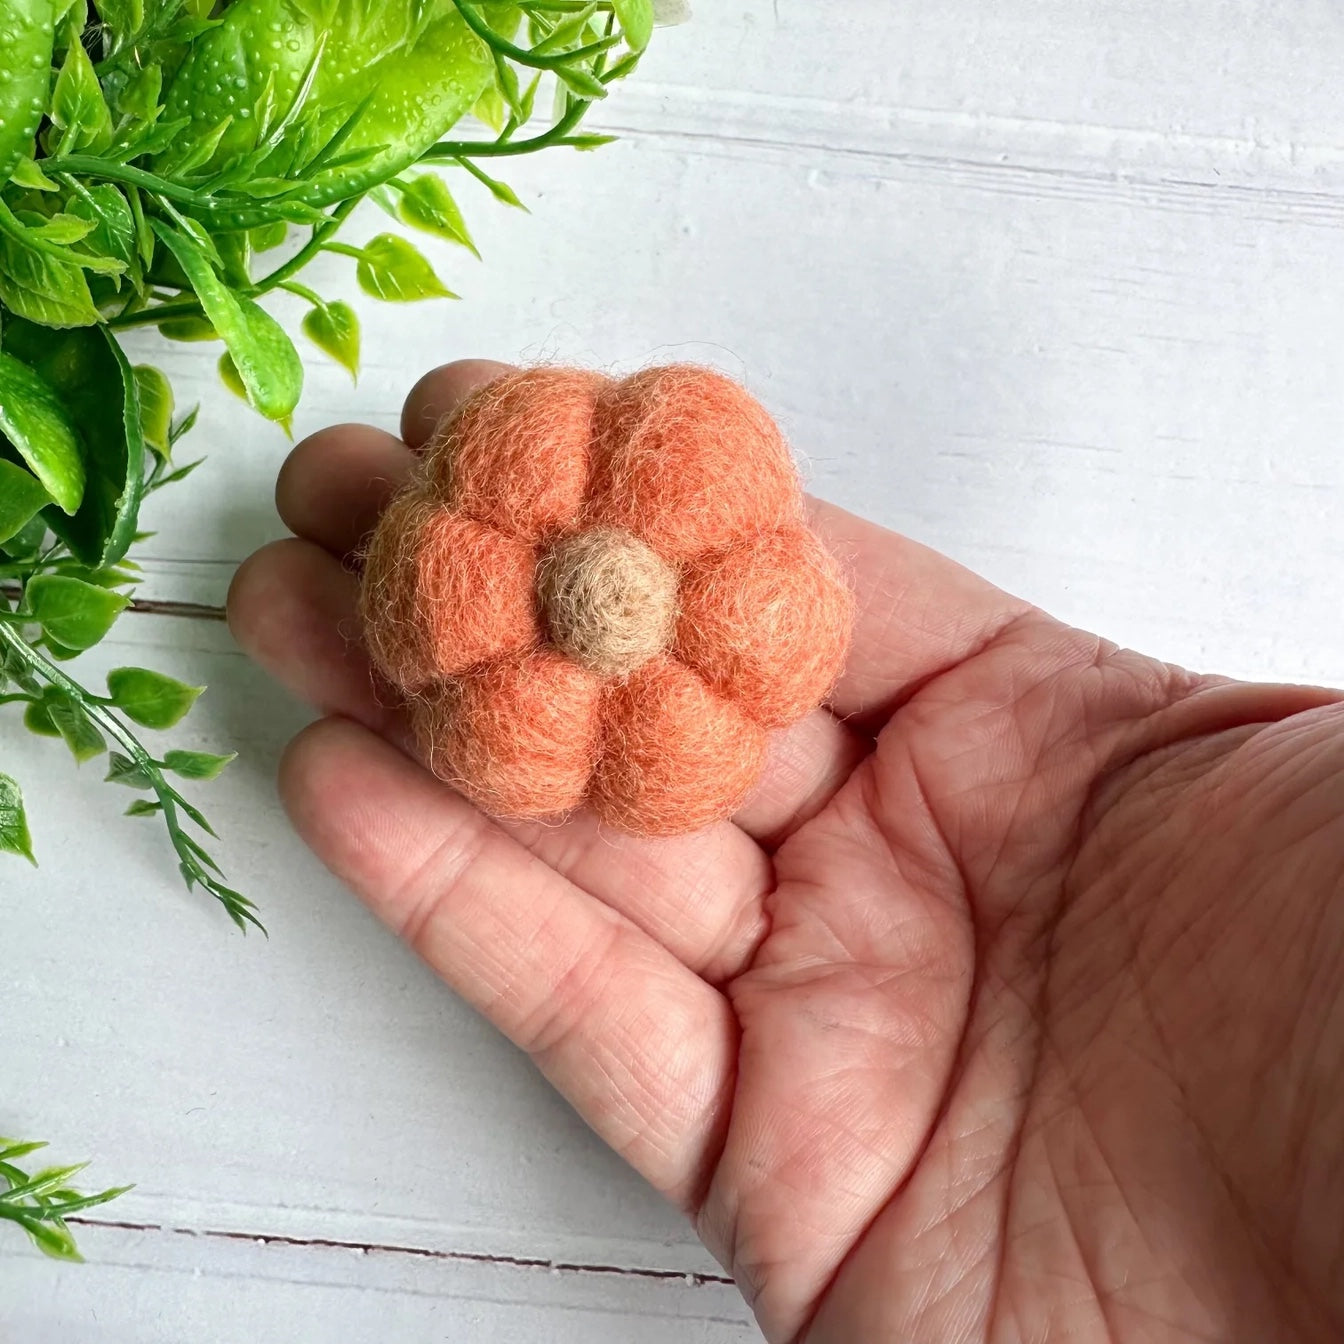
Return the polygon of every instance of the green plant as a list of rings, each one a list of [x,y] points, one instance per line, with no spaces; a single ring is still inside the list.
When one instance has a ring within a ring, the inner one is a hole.
[[[451,296],[425,256],[396,232],[353,246],[335,237],[358,204],[370,197],[402,224],[477,250],[444,178],[416,164],[464,170],[510,206],[521,202],[478,161],[560,147],[591,149],[609,139],[579,130],[586,108],[635,67],[652,34],[652,0],[22,0],[0,0],[0,350],[0,698],[32,733],[63,740],[79,763],[107,755],[109,781],[140,792],[127,813],[162,821],[186,884],[215,898],[239,927],[261,926],[252,900],[230,887],[205,843],[215,832],[182,788],[218,776],[232,756],[149,748],[139,730],[169,730],[188,713],[201,690],[145,668],[121,668],[92,690],[71,661],[101,640],[130,603],[138,568],[129,557],[143,500],[194,470],[173,455],[197,414],[177,415],[168,378],[154,366],[129,364],[118,334],[151,325],[169,339],[221,341],[220,376],[262,415],[286,426],[303,392],[303,363],[289,335],[261,302],[282,289],[310,305],[301,329],[316,346],[357,374],[360,324],[349,304],[325,300],[297,277],[323,251],[351,256],[362,291],[387,302]],[[26,1176],[13,1162],[36,1145],[0,1144],[0,1216],[20,1223],[49,1254],[75,1255],[62,1215],[119,1194],[81,1196],[65,1187],[76,1168]],[[0,851],[34,860],[24,800],[16,780],[0,772]],[[555,115],[540,133],[527,132],[543,77],[554,77]],[[493,138],[447,138],[468,111],[495,133]]]

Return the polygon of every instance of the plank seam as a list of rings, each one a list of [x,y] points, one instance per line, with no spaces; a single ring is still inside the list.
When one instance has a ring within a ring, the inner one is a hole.
[[[734,1282],[729,1276],[634,1266],[600,1264],[458,1250],[441,1250],[393,1243],[349,1241],[341,1239],[180,1227],[159,1223],[76,1217],[64,1220],[70,1224],[88,1228],[229,1241],[303,1249],[351,1251],[362,1254],[378,1254],[439,1261],[498,1266],[565,1274],[614,1276],[677,1283],[695,1287],[732,1286]]]

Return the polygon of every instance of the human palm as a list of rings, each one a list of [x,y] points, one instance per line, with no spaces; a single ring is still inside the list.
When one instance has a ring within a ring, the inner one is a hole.
[[[853,656],[830,705],[778,739],[764,785],[734,822],[682,840],[640,841],[609,834],[584,815],[559,826],[494,824],[414,763],[399,711],[380,700],[357,640],[352,557],[440,417],[499,367],[466,362],[429,374],[408,400],[401,441],[364,427],[329,430],[297,448],[279,482],[280,511],[298,537],[263,550],[240,570],[229,608],[241,644],[327,715],[290,747],[281,790],[301,835],[445,980],[522,1046],[602,1137],[691,1217],[776,1342],[1337,1339],[1344,1333],[1344,706],[1334,692],[1200,679],[1064,627],[921,547],[820,504],[813,520],[854,574],[860,611]]]

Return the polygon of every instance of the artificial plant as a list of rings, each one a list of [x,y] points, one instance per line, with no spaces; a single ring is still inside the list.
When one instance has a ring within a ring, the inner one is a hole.
[[[283,290],[309,305],[301,330],[314,345],[356,373],[360,354],[359,318],[348,303],[325,300],[298,277],[324,251],[350,256],[362,291],[387,302],[451,296],[427,259],[398,232],[351,244],[336,235],[367,196],[405,225],[477,250],[440,168],[470,173],[508,205],[520,202],[482,163],[553,147],[592,149],[608,139],[579,130],[588,106],[635,67],[652,34],[651,0],[0,0],[0,531],[0,704],[11,711],[0,733],[26,730],[64,742],[78,763],[107,755],[108,782],[137,791],[127,813],[162,824],[186,885],[214,897],[240,928],[261,924],[253,901],[230,886],[207,844],[215,832],[185,791],[226,768],[231,755],[150,748],[140,729],[169,730],[189,712],[200,690],[147,668],[118,668],[99,687],[86,684],[76,658],[103,638],[132,601],[141,502],[194,470],[174,455],[197,413],[177,414],[168,377],[150,365],[133,366],[120,345],[123,332],[151,326],[173,341],[221,342],[220,375],[262,415],[286,426],[302,395],[303,363],[292,339],[262,303]],[[0,1219],[20,1225],[47,1254],[78,1258],[65,1217],[122,1193],[82,1194],[69,1187],[78,1167],[28,1171],[18,1164],[40,1145],[0,1140]],[[34,860],[23,794],[4,766],[0,734],[0,853]],[[531,129],[542,82],[555,111],[543,130]],[[469,112],[486,133],[447,138]]]

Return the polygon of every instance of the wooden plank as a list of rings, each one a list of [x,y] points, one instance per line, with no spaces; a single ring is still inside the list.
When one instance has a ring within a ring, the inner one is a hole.
[[[1172,659],[1239,674],[1344,682],[1344,638],[1332,593],[1341,560],[1344,313],[1332,292],[1344,266],[1344,16],[1322,0],[1287,11],[1264,0],[1129,3],[954,0],[931,9],[871,0],[701,0],[694,23],[661,35],[637,80],[596,113],[624,141],[593,156],[550,155],[508,166],[535,214],[502,211],[464,178],[461,193],[487,262],[429,245],[437,265],[467,302],[406,310],[361,303],[368,356],[360,387],[316,359],[298,432],[347,418],[395,426],[400,397],[426,363],[468,354],[584,360],[619,369],[655,359],[703,358],[747,379],[774,408],[808,461],[815,489],[937,546],[1069,618]],[[216,913],[182,892],[154,825],[123,821],[92,766],[77,777],[57,746],[7,734],[4,764],[28,785],[43,870],[2,869],[9,973],[0,985],[1,1131],[47,1134],[63,1157],[96,1143],[93,1179],[141,1183],[106,1216],[152,1229],[85,1228],[92,1266],[70,1271],[0,1239],[0,1298],[27,1339],[435,1339],[727,1340],[750,1334],[730,1288],[645,1276],[717,1273],[684,1224],[609,1156],[530,1071],[329,881],[288,832],[269,783],[281,744],[306,717],[233,652],[220,624],[136,616],[88,666],[142,661],[214,687],[181,744],[244,752],[233,773],[200,794],[221,831],[230,874],[263,901],[272,940],[239,939]],[[192,449],[213,459],[188,483],[150,506],[146,598],[218,606],[235,562],[280,530],[269,500],[285,440],[218,390],[206,352],[138,341],[207,412]],[[327,293],[352,295],[349,260],[328,257],[309,277]],[[372,211],[351,225],[355,241],[386,226]],[[556,1275],[503,1259],[586,1266]]]
[[[91,679],[112,665],[145,664],[212,688],[174,742],[190,748],[239,750],[243,757],[219,782],[192,791],[222,836],[215,852],[236,885],[258,901],[271,938],[239,936],[211,902],[184,892],[159,824],[122,818],[130,793],[103,783],[97,762],[77,774],[62,744],[11,735],[5,764],[28,791],[40,868],[4,867],[7,972],[0,992],[1,1132],[55,1139],[58,1157],[96,1156],[89,1180],[138,1184],[115,1208],[116,1220],[221,1233],[270,1234],[678,1272],[719,1273],[682,1218],[646,1189],[567,1109],[524,1059],[455,999],[324,873],[288,830],[271,783],[281,745],[307,718],[233,650],[222,625],[133,615],[78,668]],[[69,1150],[78,1142],[97,1145],[90,1155]]]
[[[1339,153],[1344,115],[1323,72],[1344,62],[1344,20],[1321,9],[1280,22],[1267,4],[1226,26],[1227,10],[958,5],[936,15],[870,0],[840,9],[784,1],[711,6],[690,25],[664,33],[643,75],[599,114],[628,139],[593,156],[544,156],[508,165],[535,214],[502,211],[470,182],[461,194],[487,254],[484,268],[448,248],[431,251],[466,302],[406,310],[363,303],[368,361],[360,388],[317,360],[299,432],[347,418],[394,426],[401,396],[425,365],[464,354],[585,360],[619,368],[654,359],[703,358],[746,378],[782,417],[821,492],[937,546],[1069,619],[1195,667],[1293,679],[1344,680],[1344,639],[1325,582],[1344,558],[1335,509],[1344,487],[1337,432],[1344,419],[1344,313],[1325,278],[1344,267]],[[150,598],[220,603],[234,563],[280,529],[269,502],[284,437],[227,399],[198,347],[175,348],[166,359],[185,399],[205,398],[209,412],[195,448],[213,461],[148,511]],[[350,263],[333,256],[315,271],[319,289],[348,294]],[[1179,81],[1173,51],[1208,53]],[[1294,68],[1303,98],[1271,97]],[[353,239],[384,226],[375,213],[352,226]]]
[[[508,1344],[529,1341],[563,1344],[640,1340],[642,1344],[734,1344],[757,1337],[741,1299],[732,1286],[608,1271],[578,1271],[357,1247],[286,1243],[97,1227],[81,1233],[91,1261],[85,1266],[46,1266],[40,1275],[8,1238],[0,1244],[0,1299],[8,1336],[34,1344],[223,1344],[267,1340],[295,1344],[344,1344],[367,1340]]]

